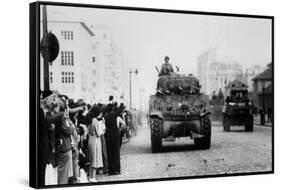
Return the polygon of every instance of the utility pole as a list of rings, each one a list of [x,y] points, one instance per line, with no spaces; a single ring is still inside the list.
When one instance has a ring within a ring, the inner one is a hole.
[[[44,90],[48,90],[50,89],[49,78],[49,63],[53,62],[55,60],[59,53],[59,44],[58,40],[55,35],[50,32],[48,32],[47,21],[47,10],[46,5],[43,5],[43,30],[43,37],[41,41],[40,48],[41,54],[43,58],[43,74]]]
[[[135,73],[137,75],[138,74],[138,70],[136,69],[131,69],[130,67],[129,72],[129,101],[130,99],[129,104],[130,109],[132,109],[132,81],[131,77],[132,73]]]
[[[44,88],[44,90],[48,90],[50,89],[49,84],[49,53],[48,49],[46,49],[45,56],[43,58],[44,61],[43,66]],[[42,43],[44,47],[48,43],[47,41],[47,36],[48,32],[47,23],[47,10],[46,5],[43,5],[43,39]]]
[[[140,89],[140,97],[139,101],[140,99],[140,104],[139,108],[141,112],[143,112],[143,108],[142,103],[143,105],[142,99],[143,97],[142,96],[145,90],[144,88],[140,88],[139,91]]]

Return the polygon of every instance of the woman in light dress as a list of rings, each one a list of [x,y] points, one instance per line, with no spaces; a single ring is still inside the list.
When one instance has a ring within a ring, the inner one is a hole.
[[[90,125],[89,124],[88,132],[89,138],[88,143],[89,155],[90,163],[89,174],[90,178],[89,181],[92,182],[97,182],[96,177],[96,172],[98,168],[102,168],[103,166],[102,153],[102,149],[100,136],[104,133],[104,129],[103,124],[104,126],[104,121],[100,119],[102,114],[98,106],[94,106],[90,111],[92,115],[92,121]]]

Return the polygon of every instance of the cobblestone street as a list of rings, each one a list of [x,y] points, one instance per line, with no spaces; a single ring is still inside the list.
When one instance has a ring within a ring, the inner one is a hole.
[[[244,132],[244,127],[234,126],[230,132],[223,132],[221,122],[212,122],[212,141],[210,150],[196,150],[193,144],[193,141],[188,138],[184,138],[178,139],[174,142],[163,142],[163,152],[155,154],[151,153],[150,144],[150,132],[148,126],[143,126],[139,131],[138,136],[132,137],[128,143],[124,144],[121,150],[121,175],[110,176],[104,175],[99,175],[97,179],[101,181],[129,180],[140,179],[162,178],[169,177],[192,176],[239,173],[244,172],[251,172],[270,171],[272,166],[272,147],[271,136],[272,132],[271,127],[255,125],[254,132]]]

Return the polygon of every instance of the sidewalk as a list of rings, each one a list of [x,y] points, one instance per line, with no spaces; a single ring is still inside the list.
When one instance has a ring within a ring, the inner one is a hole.
[[[258,126],[262,126],[271,127],[272,126],[272,122],[266,122],[265,125],[260,125],[260,117],[258,116],[254,116],[254,125]],[[216,120],[212,120],[212,126],[222,126],[222,121]]]
[[[260,122],[260,116],[258,115],[256,116],[254,116],[254,125],[264,126],[271,127],[272,126],[272,122],[265,122],[265,125],[261,125]],[[267,121],[267,118],[266,119]]]

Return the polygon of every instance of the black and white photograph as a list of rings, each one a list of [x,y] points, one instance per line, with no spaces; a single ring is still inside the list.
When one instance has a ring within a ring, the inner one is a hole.
[[[37,4],[38,16],[38,38],[36,53],[36,80],[36,100],[39,104],[36,110],[37,124],[31,130],[37,135],[35,152],[36,156],[36,187],[77,186],[84,184],[91,185],[124,182],[134,182],[181,179],[273,173],[274,84],[273,75],[274,66],[273,57],[273,16],[262,16],[226,14],[139,8],[113,7],[41,2]]]

